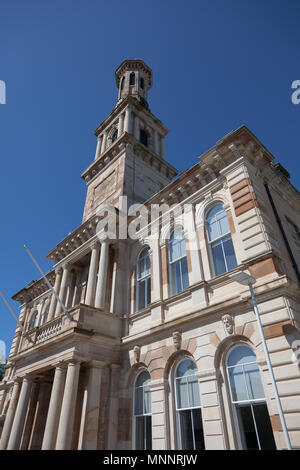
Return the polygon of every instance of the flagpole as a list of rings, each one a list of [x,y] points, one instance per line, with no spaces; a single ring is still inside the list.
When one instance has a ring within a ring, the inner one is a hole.
[[[44,279],[47,285],[54,295],[57,300],[61,306],[63,310],[63,311],[70,321],[78,322],[77,321],[77,320],[72,318],[66,308],[64,304],[49,281],[47,277],[42,270],[26,245],[24,245],[24,247],[28,254],[30,258]]]
[[[26,332],[23,326],[19,321],[18,317],[15,314],[5,297],[1,291],[0,290],[0,295],[5,303],[7,307],[17,322],[18,325],[23,333],[24,335]]]

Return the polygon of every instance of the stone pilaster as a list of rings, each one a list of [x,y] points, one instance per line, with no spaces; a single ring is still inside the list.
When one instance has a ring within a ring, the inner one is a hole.
[[[54,294],[52,294],[49,311],[48,317],[48,321],[52,320],[54,317],[57,304],[57,300]],[[58,294],[60,289],[62,274],[62,269],[60,268],[55,271],[56,274],[54,288],[55,292]]]
[[[109,248],[109,240],[103,240],[101,243],[101,249],[97,283],[95,301],[95,307],[97,308],[104,309],[105,307],[106,288],[108,273]]]

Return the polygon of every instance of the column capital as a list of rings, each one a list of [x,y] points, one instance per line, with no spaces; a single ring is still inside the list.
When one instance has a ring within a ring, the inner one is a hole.
[[[106,362],[104,361],[92,360],[87,363],[87,368],[95,368],[102,369],[108,366],[109,364]]]
[[[69,272],[70,272],[73,266],[69,263],[68,264],[67,262],[63,264],[62,267],[65,272],[65,270]]]
[[[62,273],[62,266],[59,266],[55,268],[55,274],[57,275]]]
[[[92,241],[90,246],[91,250],[96,249],[100,247],[100,243],[99,240],[94,240]]]

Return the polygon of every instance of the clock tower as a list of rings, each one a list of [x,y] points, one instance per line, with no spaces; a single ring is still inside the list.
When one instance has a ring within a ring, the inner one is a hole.
[[[117,86],[119,90],[117,103],[111,113],[97,128],[94,133],[97,137],[97,144],[95,158],[91,165],[83,172],[82,177],[87,183],[87,196],[84,210],[83,223],[93,216],[103,205],[112,205],[120,209],[120,197],[127,196],[127,204],[142,203],[164,187],[176,176],[177,170],[165,161],[164,140],[169,131],[156,116],[151,113],[148,103],[148,92],[152,85],[152,70],[140,59],[124,60],[115,72]]]

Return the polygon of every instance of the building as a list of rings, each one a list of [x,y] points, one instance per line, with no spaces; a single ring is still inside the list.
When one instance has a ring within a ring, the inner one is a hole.
[[[232,273],[243,271],[255,277],[255,294],[293,449],[300,448],[300,375],[298,354],[300,318],[299,272],[300,248],[300,198],[286,171],[247,127],[243,126],[227,135],[201,157],[199,162],[176,178],[176,169],[165,160],[164,139],[169,130],[150,112],[147,94],[152,85],[152,70],[141,60],[125,60],[116,71],[118,100],[113,110],[96,130],[97,144],[95,159],[82,175],[87,185],[87,194],[82,223],[45,256],[55,264],[47,276],[69,313],[64,314],[60,304],[42,279],[30,284],[12,297],[20,303],[20,320],[27,331],[24,335],[17,326],[4,379],[0,386],[1,449],[285,449],[286,445],[248,287],[233,280]],[[106,234],[102,224],[105,219],[114,222]],[[129,224],[137,236],[126,236]]]

